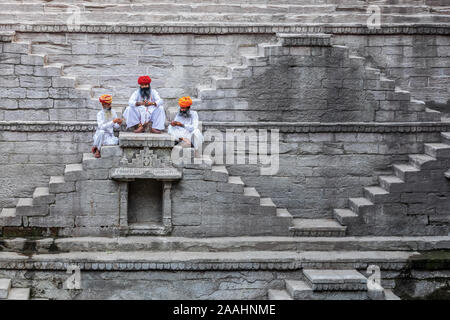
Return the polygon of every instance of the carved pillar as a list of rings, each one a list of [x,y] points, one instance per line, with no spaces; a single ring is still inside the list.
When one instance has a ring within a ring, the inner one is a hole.
[[[163,224],[165,228],[167,231],[171,230],[172,226],[172,218],[171,197],[171,193],[172,181],[162,181],[163,183],[163,200],[162,204],[163,212]]]
[[[119,198],[120,202],[119,213],[119,223],[120,227],[124,227],[128,226],[128,182],[121,182],[120,184],[119,191],[120,189]]]

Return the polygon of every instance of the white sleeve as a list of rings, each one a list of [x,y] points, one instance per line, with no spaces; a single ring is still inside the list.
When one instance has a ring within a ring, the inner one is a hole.
[[[134,107],[136,106],[137,98],[137,91],[135,91],[131,96],[128,103],[129,103],[129,106]]]
[[[191,125],[187,125],[183,126],[190,132],[194,132],[193,131],[198,128],[198,116],[197,112],[192,112],[192,120],[193,120]]]
[[[118,118],[117,114],[113,109],[112,111],[113,119],[114,119]],[[119,129],[120,127],[121,126],[117,123],[113,123],[113,127],[116,129]]]
[[[163,99],[160,98],[159,94],[156,90],[152,89],[152,94],[157,107],[163,106]]]
[[[98,128],[101,130],[105,130],[113,126],[114,123],[111,121],[105,121],[104,116],[103,118],[102,112],[99,112],[97,115],[97,120]]]

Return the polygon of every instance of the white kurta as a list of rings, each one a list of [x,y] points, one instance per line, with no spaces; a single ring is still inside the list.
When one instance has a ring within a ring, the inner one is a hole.
[[[174,120],[175,121],[182,123],[185,127],[175,126],[169,125],[168,129],[168,133],[172,135],[175,139],[184,138],[189,139],[192,143],[196,150],[200,147],[203,142],[203,136],[199,128],[199,120],[197,112],[191,110],[190,112],[191,116],[186,118],[177,113]]]
[[[102,145],[117,145],[119,141],[117,137],[114,136],[114,128],[119,129],[120,125],[112,122],[113,119],[117,118],[117,114],[113,109],[108,116],[104,109],[97,113],[97,121],[98,127],[95,134],[93,138],[94,142],[93,145],[97,147],[100,151]]]
[[[140,96],[140,91],[138,88],[132,95],[129,100],[129,104],[123,114],[128,128],[132,127],[140,123],[143,124],[150,121],[152,122],[152,127],[159,130],[164,130],[165,126],[165,113],[163,103],[163,101],[156,90],[152,89],[151,90],[150,102],[156,102],[156,106],[136,106],[136,102],[141,102],[145,100]]]

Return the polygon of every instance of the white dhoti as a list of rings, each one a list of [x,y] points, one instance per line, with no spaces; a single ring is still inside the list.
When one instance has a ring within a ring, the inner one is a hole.
[[[118,138],[114,136],[114,128],[119,129],[120,125],[111,121],[117,117],[116,112],[112,110],[110,113],[104,111],[106,110],[101,110],[97,115],[97,119],[98,127],[94,135],[93,140],[93,146],[97,147],[100,150],[103,145],[117,145],[119,142]]]
[[[152,128],[160,130],[165,130],[165,121],[166,117],[163,104],[163,101],[156,90],[152,89],[151,94],[149,100],[151,102],[155,102],[157,106],[136,106],[136,102],[141,102],[145,99],[140,95],[140,91],[138,88],[132,95],[129,100],[129,106],[124,110],[123,116],[126,120],[127,128],[133,127],[138,124],[144,124],[147,122],[152,122]]]
[[[94,134],[93,141],[94,139],[93,145],[96,147],[100,150],[102,145],[117,145],[119,142],[118,138],[116,137],[112,134],[104,130],[101,130],[97,129],[96,133]]]

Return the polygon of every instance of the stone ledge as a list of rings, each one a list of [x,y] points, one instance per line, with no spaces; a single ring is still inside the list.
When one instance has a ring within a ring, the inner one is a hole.
[[[427,34],[446,35],[450,34],[450,25],[446,24],[416,24],[412,25],[396,24],[391,24],[385,25],[380,29],[368,29],[365,25],[357,24],[275,24],[249,23],[196,23],[192,25],[186,25],[175,23],[166,23],[138,25],[98,25],[93,24],[89,25],[81,25],[76,28],[70,28],[65,24],[0,24],[0,31],[35,32],[52,32],[97,33],[128,33],[176,34],[230,34],[262,34],[285,33],[317,33],[340,34],[370,35],[373,34],[381,35],[404,34]]]
[[[173,147],[175,144],[175,142],[171,135],[164,133],[159,134],[147,133],[142,133],[138,134],[130,132],[120,132],[119,136],[120,146],[123,147]]]
[[[376,133],[388,133],[443,132],[450,131],[450,122],[386,122],[382,123],[372,122],[325,123],[311,122],[202,122],[204,130],[209,129],[240,129],[244,128],[265,129],[277,129],[284,133],[296,133],[349,132]],[[97,127],[96,121],[72,122],[46,121],[32,121],[16,122],[0,121],[0,131],[27,132],[94,132]],[[165,138],[160,141],[169,147],[173,146],[173,141],[169,143]],[[142,147],[142,142],[128,140],[133,144],[135,143]]]
[[[325,34],[319,33],[307,34],[285,33],[277,33],[277,37],[281,40],[281,44],[284,46],[331,46],[331,42],[332,36],[331,34]]]
[[[10,252],[0,252],[0,269],[37,270],[66,270],[69,265],[78,265],[82,270],[115,271],[164,270],[292,270],[307,268],[315,269],[324,268],[347,268],[364,269],[371,264],[375,264],[384,270],[400,270],[407,266],[411,258],[420,255],[416,252],[374,251],[358,251],[336,252],[331,251],[295,252],[260,251],[224,252],[165,252],[76,252],[56,254],[36,254],[29,257],[21,254]]]

